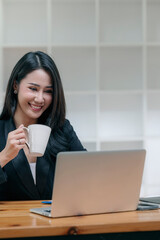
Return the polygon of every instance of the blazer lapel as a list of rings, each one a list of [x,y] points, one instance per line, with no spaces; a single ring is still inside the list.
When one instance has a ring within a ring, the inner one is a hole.
[[[50,165],[48,157],[47,158],[45,154],[43,157],[38,157],[36,167],[36,180],[37,188],[41,196],[42,196],[43,193],[45,189],[46,183],[47,185],[47,180],[50,167]]]
[[[16,171],[24,186],[28,191],[34,200],[35,199],[40,199],[40,196],[37,189],[33,179],[29,164],[27,160],[23,150],[20,150],[18,155],[17,156],[17,157],[12,160],[13,165],[16,170]]]

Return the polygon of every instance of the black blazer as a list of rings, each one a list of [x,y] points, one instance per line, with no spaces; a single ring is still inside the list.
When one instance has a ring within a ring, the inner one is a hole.
[[[2,168],[0,166],[0,201],[6,200],[10,201],[11,200],[35,200],[52,199],[52,192],[54,176],[55,166],[56,160],[56,156],[51,155],[46,149],[46,151],[43,157],[38,157],[36,167],[36,184],[35,186],[29,164],[24,153],[23,148],[16,157]],[[63,133],[68,140],[68,147],[67,151],[81,151],[85,150],[82,145],[73,129],[68,120],[66,120],[63,129]],[[6,144],[7,137],[9,132],[14,130],[15,126],[13,120],[9,119],[10,120],[0,120],[0,151],[2,151]]]

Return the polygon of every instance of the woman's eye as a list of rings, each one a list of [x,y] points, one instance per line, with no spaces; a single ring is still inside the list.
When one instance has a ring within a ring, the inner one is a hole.
[[[44,92],[51,94],[52,94],[53,91],[51,90],[47,90]]]
[[[37,89],[33,87],[28,88],[33,91],[36,91]]]

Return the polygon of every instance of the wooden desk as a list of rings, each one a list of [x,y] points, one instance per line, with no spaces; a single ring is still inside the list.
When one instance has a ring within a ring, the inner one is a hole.
[[[0,202],[0,238],[32,237],[45,236],[53,236],[73,234],[87,234],[128,232],[151,231],[160,231],[160,210],[140,211],[107,214],[84,216],[61,218],[53,219],[42,216],[28,212],[31,207],[40,207],[45,205],[38,201],[21,201],[19,202]]]

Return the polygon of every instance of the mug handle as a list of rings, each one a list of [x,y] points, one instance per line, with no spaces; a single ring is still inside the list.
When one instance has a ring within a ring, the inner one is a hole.
[[[29,129],[27,127],[23,127],[24,130],[26,130],[28,136],[29,132]],[[26,141],[25,143],[28,148],[29,150],[30,148],[30,144]]]

